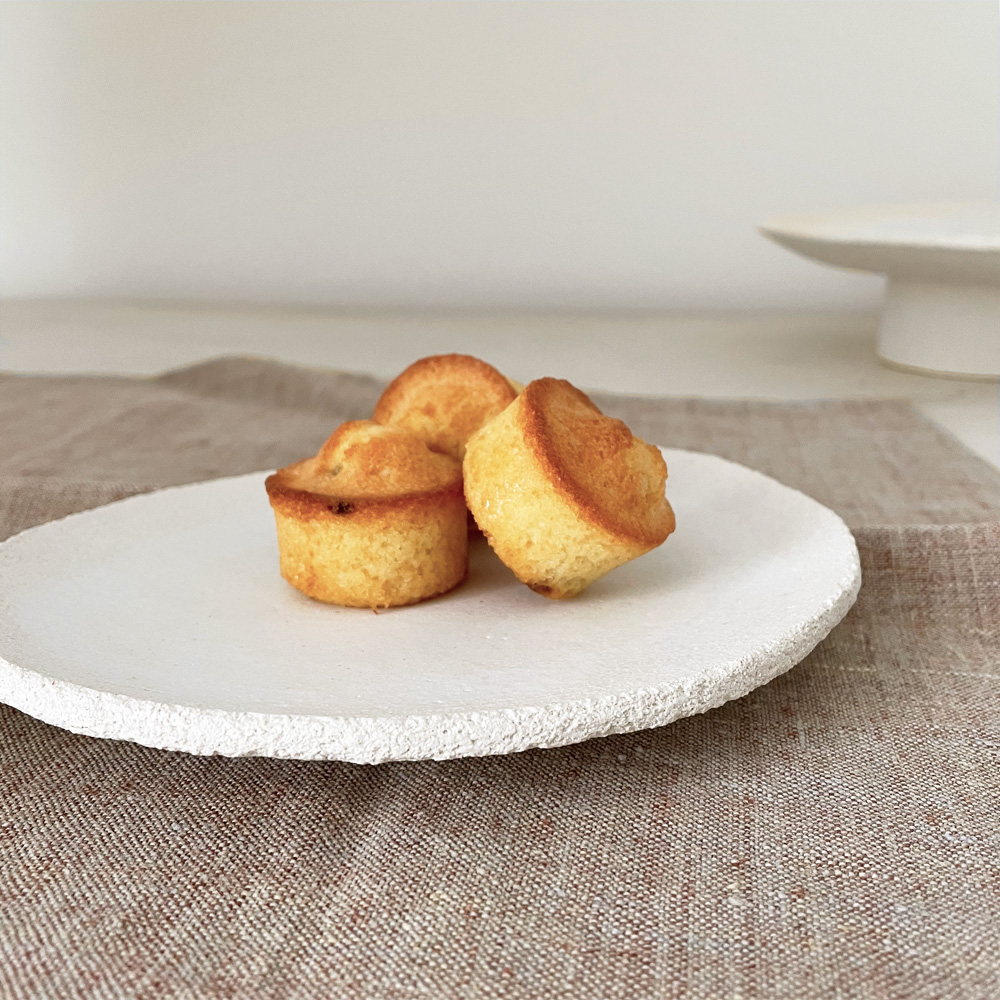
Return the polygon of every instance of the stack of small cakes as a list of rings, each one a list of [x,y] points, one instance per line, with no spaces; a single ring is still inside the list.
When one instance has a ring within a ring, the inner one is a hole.
[[[521,387],[478,358],[454,354],[425,358],[410,366],[389,385],[376,405],[372,420],[346,423],[336,430],[318,454],[268,476],[266,486],[277,524],[281,572],[289,583],[312,598],[345,606],[380,608],[411,604],[448,592],[465,579],[468,563],[468,518],[470,514],[500,559],[530,588],[550,598],[569,598],[612,569],[660,545],[674,529],[674,515],[663,493],[668,470],[659,451],[634,437],[623,422],[604,416],[588,397],[567,382],[545,377]]]

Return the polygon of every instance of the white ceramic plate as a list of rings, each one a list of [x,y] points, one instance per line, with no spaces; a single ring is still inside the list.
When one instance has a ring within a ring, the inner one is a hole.
[[[854,600],[861,580],[856,546],[842,520],[814,501],[754,471],[709,455],[665,449],[678,528],[663,547],[611,573],[575,600],[553,603],[519,584],[482,541],[473,548],[469,581],[450,596],[383,613],[321,605],[292,590],[278,575],[274,525],[259,473],[134,497],[33,529],[0,544],[0,701],[74,732],[201,754],[249,755],[372,762],[505,753],[660,725],[741,696],[796,664],[842,618]]]

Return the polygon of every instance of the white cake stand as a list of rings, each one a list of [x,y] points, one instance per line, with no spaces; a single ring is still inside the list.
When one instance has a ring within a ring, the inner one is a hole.
[[[888,281],[878,334],[878,355],[889,364],[918,371],[966,378],[995,379],[1000,377],[1000,202],[869,207],[834,213],[785,216],[761,225],[760,232],[783,246],[815,260],[842,267],[885,273]]]

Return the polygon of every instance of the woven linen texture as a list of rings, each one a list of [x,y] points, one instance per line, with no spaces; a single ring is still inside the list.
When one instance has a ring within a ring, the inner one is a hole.
[[[661,729],[506,757],[380,765],[196,757],[72,735],[0,705],[0,998],[53,998],[595,998],[993,998],[1000,994],[1000,476],[898,402],[781,404],[599,398],[599,403],[655,443],[715,452],[764,470],[838,510],[856,532],[865,575],[861,596],[843,623],[800,666],[743,699]],[[304,370],[253,359],[223,359],[154,379],[0,376],[0,537],[64,514],[163,485],[274,467],[313,451],[340,420],[368,415],[381,385],[365,377]]]

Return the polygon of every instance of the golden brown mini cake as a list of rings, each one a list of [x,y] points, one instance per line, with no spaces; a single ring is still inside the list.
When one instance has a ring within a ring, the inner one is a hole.
[[[446,354],[423,358],[408,367],[387,387],[376,405],[373,418],[378,423],[403,427],[420,437],[432,450],[450,455],[461,462],[468,438],[487,421],[502,411],[516,396],[522,386],[512,382],[487,363],[468,355]]]
[[[316,456],[283,468],[266,479],[266,489],[275,515],[282,576],[297,589],[318,600],[348,606],[378,608],[411,604],[451,590],[465,578],[467,567],[467,516],[458,461],[430,451],[420,439],[401,428],[381,426],[369,420],[345,423],[335,431]]]
[[[469,440],[463,465],[466,501],[478,524],[496,553],[520,580],[539,593],[552,598],[572,597],[610,570],[662,544],[675,527],[674,514],[664,495],[667,468],[659,450],[634,437],[623,422],[604,416],[586,395],[564,380],[545,378],[530,382],[517,399]]]

